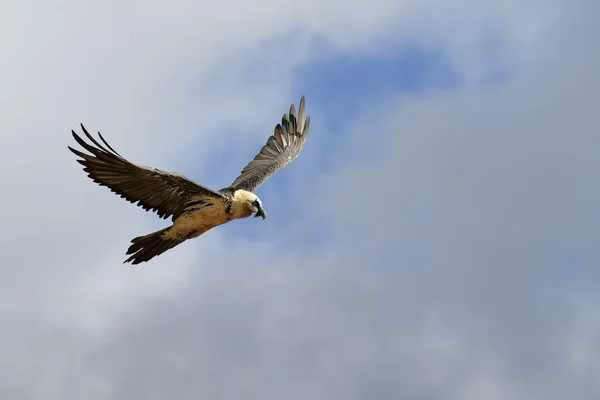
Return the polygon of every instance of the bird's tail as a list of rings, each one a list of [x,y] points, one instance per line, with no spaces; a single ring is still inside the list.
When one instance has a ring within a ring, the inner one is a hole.
[[[131,244],[126,253],[128,255],[132,254],[124,263],[130,262],[135,265],[142,262],[146,262],[185,241],[185,237],[181,239],[169,237],[162,234],[171,228],[168,227],[144,236],[137,237],[131,240],[132,246]]]

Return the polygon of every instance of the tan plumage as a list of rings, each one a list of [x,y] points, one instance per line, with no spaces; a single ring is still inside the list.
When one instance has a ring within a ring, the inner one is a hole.
[[[252,215],[266,217],[260,199],[253,193],[268,177],[294,160],[302,150],[308,134],[310,117],[304,117],[304,97],[301,97],[298,118],[293,103],[288,114],[283,115],[281,124],[277,124],[273,134],[255,158],[242,171],[239,177],[229,187],[216,191],[192,181],[182,175],[136,164],[124,158],[111,147],[98,132],[101,144],[89,134],[82,124],[82,131],[92,144],[87,143],[72,130],[73,137],[88,153],[68,147],[74,154],[82,158],[77,160],[93,181],[148,211],[154,211],[162,218],[172,217],[172,225],[153,233],[133,239],[127,253],[130,257],[125,262],[136,264],[147,261],[189,239],[197,237],[211,229],[235,219],[245,218]]]

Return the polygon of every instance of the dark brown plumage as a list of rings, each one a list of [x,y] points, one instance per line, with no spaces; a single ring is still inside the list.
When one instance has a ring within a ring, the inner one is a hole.
[[[100,133],[97,133],[106,147],[98,143],[88,132],[82,123],[81,128],[86,136],[96,147],[92,146],[84,141],[72,130],[72,135],[79,144],[92,154],[86,154],[69,146],[67,147],[82,159],[76,161],[84,166],[84,170],[92,180],[102,186],[106,186],[112,191],[130,202],[135,203],[148,211],[155,211],[161,219],[171,217],[177,218],[185,208],[186,203],[191,197],[200,195],[217,199],[223,198],[223,194],[212,190],[194,182],[180,174],[166,172],[158,169],[135,164],[125,159],[113,149],[104,139]]]

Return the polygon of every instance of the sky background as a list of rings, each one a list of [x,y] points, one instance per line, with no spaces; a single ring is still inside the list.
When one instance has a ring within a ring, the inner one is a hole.
[[[8,0],[0,12],[0,129],[2,206],[0,210],[0,399],[341,399],[590,400],[600,397],[600,136],[598,110],[600,87],[599,2],[591,0],[509,0],[494,2],[469,0],[269,1],[82,2],[65,0],[47,3]],[[304,94],[311,119],[310,137],[298,159],[257,189],[269,217],[229,223],[140,266],[122,265],[130,239],[168,224],[91,182],[65,146],[74,144],[70,133],[81,121],[93,132],[99,130],[118,152],[135,162],[177,172],[216,189],[228,186],[260,149],[283,113]]]

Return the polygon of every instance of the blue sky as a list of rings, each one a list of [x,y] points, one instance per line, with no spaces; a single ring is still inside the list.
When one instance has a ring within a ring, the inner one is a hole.
[[[123,16],[111,6],[66,0],[60,13],[42,13],[21,2],[9,3],[0,17],[0,38],[8,61],[0,66],[1,105],[6,114],[0,125],[6,173],[0,179],[7,193],[0,211],[5,227],[0,234],[0,317],[1,323],[0,398],[88,399],[238,398],[358,400],[366,398],[588,400],[600,391],[600,288],[597,198],[599,136],[596,112],[600,55],[593,39],[598,36],[598,3],[590,0],[503,3],[374,0],[353,2],[305,0],[301,5],[278,1],[151,4],[133,0]],[[283,113],[304,94],[311,117],[311,135],[300,157],[257,190],[270,217],[232,222],[134,268],[122,264],[130,239],[168,224],[89,181],[66,148],[80,120],[92,131],[100,130],[118,152],[136,162],[178,172],[215,189],[228,185],[260,149]]]
[[[288,191],[302,175],[309,180],[315,180],[324,173],[373,155],[366,145],[358,154],[354,148],[352,159],[348,159],[349,144],[346,139],[349,129],[356,121],[361,109],[388,98],[420,93],[423,89],[432,90],[455,90],[461,85],[461,77],[441,50],[421,47],[415,44],[390,42],[376,51],[342,51],[321,40],[315,40],[309,48],[309,61],[294,69],[290,74],[292,100],[296,105],[301,94],[306,96],[308,110],[318,110],[318,114],[314,115],[311,122],[311,138],[306,147],[307,151],[289,168],[273,176],[260,190],[260,196],[266,199],[270,217],[268,228],[262,228],[261,238],[264,234],[277,236],[279,230],[305,217],[290,212],[290,207],[286,205],[292,194]],[[231,154],[250,154],[248,161],[263,144],[264,140],[257,139],[252,142],[244,142],[245,146],[253,149],[232,149],[226,153],[220,153],[206,159],[206,164],[216,169],[226,166],[227,171],[231,171]],[[245,221],[241,226],[225,227],[227,233],[236,236],[244,236],[251,239],[256,230],[255,221]],[[324,225],[313,229],[306,237],[309,245],[318,243],[326,232]],[[254,72],[244,77],[251,79],[261,79],[260,68],[252,64]],[[375,154],[381,150],[373,140]],[[312,194],[306,193],[306,201],[311,202]],[[270,47],[265,45],[260,51],[269,51]],[[273,118],[273,124],[279,122],[279,118]],[[194,169],[193,165],[187,167]]]

